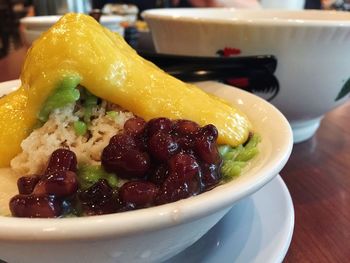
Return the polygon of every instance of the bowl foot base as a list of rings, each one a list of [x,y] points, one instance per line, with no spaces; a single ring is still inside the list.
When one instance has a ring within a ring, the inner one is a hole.
[[[294,143],[299,143],[307,140],[313,136],[317,130],[320,124],[322,117],[299,123],[291,123],[293,134]]]

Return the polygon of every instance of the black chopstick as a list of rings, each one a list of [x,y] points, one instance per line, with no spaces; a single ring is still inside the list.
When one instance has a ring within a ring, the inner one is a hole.
[[[272,55],[245,56],[233,57],[208,57],[186,56],[173,55],[154,53],[150,53],[140,52],[139,55],[152,62],[161,68],[166,71],[170,70],[174,71],[175,68],[179,70],[189,70],[222,69],[229,68],[233,69],[237,68],[245,68],[246,70],[263,68],[271,73],[275,72],[277,65],[277,59]]]

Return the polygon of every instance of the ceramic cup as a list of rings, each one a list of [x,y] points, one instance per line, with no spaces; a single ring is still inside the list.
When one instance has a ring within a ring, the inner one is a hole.
[[[268,90],[253,90],[253,92],[266,98],[286,116],[292,127],[295,142],[301,142],[311,138],[318,128],[322,117],[329,111],[345,102],[350,91],[350,13],[345,12],[305,10],[300,11],[274,10],[200,9],[165,9],[161,10],[149,10],[143,13],[144,18],[150,26],[157,52],[182,55],[211,56],[241,56],[271,54],[277,56],[278,64],[275,74],[279,82],[279,87]]]

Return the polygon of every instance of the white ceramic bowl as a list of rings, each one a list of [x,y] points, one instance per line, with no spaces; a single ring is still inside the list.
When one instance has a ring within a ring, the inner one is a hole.
[[[260,0],[260,5],[261,3],[262,8],[284,9],[296,10],[300,10],[304,9],[305,4],[305,0]]]
[[[34,40],[38,38],[42,33],[46,31],[59,20],[62,16],[34,16],[30,17],[25,17],[20,19],[21,29],[21,35],[24,43],[28,46],[30,46]],[[124,34],[124,29],[121,25],[121,23],[127,21],[127,17],[116,15],[107,15],[109,16],[102,15],[100,21],[100,23],[107,28],[114,32],[116,32],[122,35]]]
[[[240,56],[270,54],[277,56],[278,66],[275,74],[279,80],[280,90],[276,97],[271,101],[287,118],[290,122],[293,130],[295,142],[303,141],[311,137],[317,129],[324,114],[345,101],[350,90],[350,80],[346,86],[345,83],[350,79],[350,54],[349,50],[350,40],[350,13],[346,12],[306,10],[302,11],[209,9],[177,9],[149,10],[144,12],[143,16],[150,26],[157,51],[163,53],[204,56],[217,56],[218,51],[232,47]]]
[[[40,37],[40,35],[45,31],[39,31],[31,30],[24,28],[23,28],[20,30],[21,38],[24,44],[28,47],[30,47],[34,41]]]
[[[261,134],[260,154],[251,163],[240,177],[200,195],[161,206],[116,214],[78,218],[52,219],[29,219],[5,217],[0,217],[0,259],[10,262],[69,262],[160,262],[174,255],[194,243],[221,219],[237,201],[253,193],[263,186],[276,176],[288,160],[293,145],[291,128],[283,115],[274,107],[266,101],[244,91],[214,82],[206,82],[199,85],[205,90],[225,98],[236,105],[248,115],[257,133]],[[0,92],[5,93],[18,85],[19,81],[0,83]]]

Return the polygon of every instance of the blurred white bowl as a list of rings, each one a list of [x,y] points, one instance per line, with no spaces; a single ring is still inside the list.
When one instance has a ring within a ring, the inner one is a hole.
[[[350,12],[304,10],[300,11],[266,10],[253,10],[217,9],[213,8],[202,9],[169,9],[149,10],[144,12],[143,16],[151,28],[156,50],[161,53],[204,56],[216,56],[219,51],[227,50],[243,56],[269,54],[275,55],[278,60],[276,75],[280,84],[280,90],[276,97],[271,101],[289,120],[293,129],[295,142],[301,142],[311,137],[316,131],[324,114],[345,102],[350,90],[350,54],[349,50],[350,36]]]
[[[40,35],[45,31],[39,31],[29,30],[25,28],[22,28],[20,32],[23,43],[27,46],[31,46],[31,45],[36,39],[40,37]]]
[[[304,9],[305,4],[305,0],[261,0],[260,3],[263,9],[264,8],[281,9],[300,10]]]
[[[62,17],[60,16],[33,16],[31,17],[25,17],[20,20],[21,28],[21,32],[22,38],[24,42],[27,46],[30,46],[34,40],[40,36],[44,32],[48,29]],[[114,32],[124,35],[124,29],[120,24],[128,20],[124,16],[114,15],[109,16],[101,16],[100,23],[107,28]]]
[[[139,10],[137,6],[136,5],[126,4],[105,4],[102,10],[103,13],[106,14],[112,14],[124,16],[127,20],[127,21],[132,23],[137,21],[137,16],[139,12]]]
[[[246,92],[215,82],[206,82],[199,85],[205,90],[224,98],[233,103],[249,116],[255,131],[261,135],[260,154],[254,159],[241,176],[200,195],[168,204],[160,206],[115,214],[77,218],[53,219],[29,219],[5,217],[0,217],[0,259],[10,262],[76,262],[158,262],[163,261],[179,252],[194,243],[221,219],[237,201],[255,192],[276,176],[288,160],[292,147],[292,135],[290,126],[282,114],[274,107],[266,101]],[[9,91],[19,85],[19,81],[0,83],[0,91],[4,92]]]

